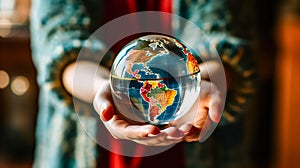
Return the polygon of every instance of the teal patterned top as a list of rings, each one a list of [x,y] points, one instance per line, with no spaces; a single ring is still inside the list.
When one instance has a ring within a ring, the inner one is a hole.
[[[77,120],[77,115],[74,111],[73,99],[65,90],[61,81],[61,73],[68,64],[76,60],[79,51],[93,32],[104,23],[101,17],[104,1],[98,0],[32,0],[31,21],[31,30],[33,59],[38,71],[38,83],[40,87],[39,108],[36,135],[36,143],[34,167],[97,167],[97,158],[102,156],[97,149],[97,144],[88,137]],[[237,3],[232,0],[174,0],[173,7],[174,13],[191,21],[202,29],[215,46],[220,55],[224,65],[231,70],[231,86],[228,91],[225,109],[220,125],[210,139],[203,144],[195,143],[183,143],[186,147],[186,167],[216,167],[220,164],[224,167],[239,167],[244,166],[245,162],[243,143],[243,116],[249,101],[254,92],[253,80],[255,76],[254,66],[252,61],[251,46],[249,41],[250,27],[247,20],[240,19],[241,16],[236,17],[243,8],[239,5],[241,1]],[[85,127],[95,131],[92,136],[96,136],[96,120],[87,114],[94,112],[91,106],[82,102],[77,110],[82,111]],[[105,52],[105,44],[95,39],[88,42],[89,44],[85,59],[94,60],[98,53]],[[108,59],[102,63],[109,68],[112,59]],[[204,46],[205,51],[210,54],[210,48]]]

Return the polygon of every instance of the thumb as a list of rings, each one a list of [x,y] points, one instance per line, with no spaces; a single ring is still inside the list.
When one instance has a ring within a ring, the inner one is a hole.
[[[94,107],[96,111],[99,115],[101,120],[105,122],[110,120],[113,117],[114,113],[114,106],[112,100],[109,84],[108,82],[107,84],[98,90],[94,98],[93,103]]]
[[[218,123],[219,123],[220,120],[222,115],[222,109],[221,111],[222,107],[223,103],[222,103],[221,99],[217,98],[216,97],[214,101],[213,99],[213,101],[210,105],[209,110],[208,112],[209,116],[213,122]]]
[[[225,94],[220,91],[214,84],[210,83],[210,99],[209,103],[207,107],[208,109],[208,113],[210,118],[213,122],[218,123],[220,121],[222,114],[222,110],[224,107],[226,97]]]

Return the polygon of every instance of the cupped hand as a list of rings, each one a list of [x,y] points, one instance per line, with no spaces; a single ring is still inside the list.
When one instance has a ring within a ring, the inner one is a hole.
[[[114,138],[119,139],[131,140],[140,144],[151,146],[165,146],[174,144],[183,141],[184,135],[184,131],[179,129],[176,127],[171,126],[165,129],[161,130],[157,127],[153,125],[135,122],[127,119],[116,110],[112,99],[109,81],[98,90],[94,98],[93,104],[95,109],[98,113],[100,117],[107,129]]]
[[[199,97],[191,108],[184,116],[172,123],[175,126],[180,128],[178,129],[186,133],[184,140],[188,142],[197,141],[203,141],[207,139],[214,129],[220,120],[222,113],[222,108],[224,104],[225,100],[224,95],[212,82],[205,80],[201,80],[201,89]]]

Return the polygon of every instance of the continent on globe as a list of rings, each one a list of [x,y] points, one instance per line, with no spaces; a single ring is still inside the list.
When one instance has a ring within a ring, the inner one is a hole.
[[[188,72],[192,74],[196,72],[199,72],[200,70],[199,65],[198,67],[198,63],[194,56],[193,57],[192,53],[186,51],[186,49],[183,50],[183,51],[186,55],[187,53],[187,60],[186,64]],[[192,78],[195,76],[191,76]]]
[[[142,64],[144,64],[144,67],[146,67],[146,63],[150,60],[151,60],[154,55],[150,56],[148,56],[146,52],[142,50],[133,50],[129,51],[127,55],[128,55],[127,59],[125,60],[129,63],[128,64],[126,68],[127,73],[131,74],[135,77],[139,79],[140,77],[137,73],[137,71],[133,72],[132,69],[133,65],[137,63]]]
[[[143,85],[140,89],[140,93],[144,100],[149,103],[150,106],[148,112],[148,116],[151,121],[154,121],[161,113],[165,111],[167,107],[173,104],[176,94],[177,96],[177,91],[172,89],[170,89],[164,84],[157,81],[145,81]]]

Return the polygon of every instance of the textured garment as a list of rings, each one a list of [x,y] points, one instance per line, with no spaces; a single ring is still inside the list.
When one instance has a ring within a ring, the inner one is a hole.
[[[97,145],[86,135],[77,119],[77,115],[74,109],[72,97],[65,91],[61,81],[61,75],[65,67],[70,63],[76,60],[79,51],[84,44],[89,44],[84,59],[95,60],[98,54],[105,51],[105,44],[96,39],[87,42],[88,37],[107,20],[103,16],[104,11],[112,8],[105,6],[105,2],[100,0],[32,0],[31,28],[33,59],[38,71],[38,83],[40,87],[39,110],[36,136],[35,167],[96,167],[97,159],[102,156],[97,149]],[[229,68],[233,75],[232,86],[228,92],[225,110],[219,127],[208,141],[202,144],[196,143],[183,143],[186,147],[185,159],[187,167],[238,167],[245,166],[245,157],[243,133],[243,114],[249,98],[254,92],[253,85],[254,69],[249,48],[249,27],[245,20],[236,17],[241,9],[237,4],[229,0],[175,0],[173,4],[173,12],[193,22],[205,32],[218,51],[225,66]],[[96,137],[97,131],[96,124],[97,120],[90,116],[94,112],[91,106],[82,102],[76,106],[84,127],[94,131],[90,136]],[[203,52],[209,55],[210,51],[208,44],[198,44]],[[102,65],[109,67],[113,59],[103,60]],[[181,30],[184,25],[177,25]]]

